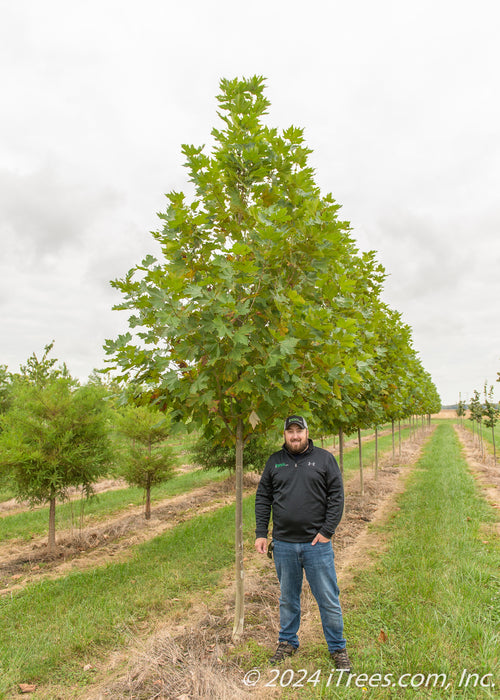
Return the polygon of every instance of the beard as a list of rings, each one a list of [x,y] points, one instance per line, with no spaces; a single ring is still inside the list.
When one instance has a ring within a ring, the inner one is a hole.
[[[289,438],[285,433],[285,445],[289,452],[293,454],[299,454],[305,451],[309,444],[309,439],[307,433],[301,437],[297,437]]]

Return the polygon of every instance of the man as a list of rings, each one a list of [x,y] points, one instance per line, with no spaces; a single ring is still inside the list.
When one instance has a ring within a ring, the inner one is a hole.
[[[352,670],[343,635],[343,621],[339,598],[331,539],[342,516],[344,500],[342,478],[336,461],[331,453],[315,446],[309,436],[306,420],[302,416],[294,415],[286,419],[284,427],[284,444],[281,450],[271,455],[266,464],[257,489],[255,506],[256,524],[256,551],[266,554],[268,529],[271,512],[273,522],[272,541],[276,571],[280,584],[280,627],[278,647],[270,662],[277,663],[296,652],[299,646],[297,633],[300,625],[300,600],[304,571],[319,608],[323,630],[330,654],[337,669]]]

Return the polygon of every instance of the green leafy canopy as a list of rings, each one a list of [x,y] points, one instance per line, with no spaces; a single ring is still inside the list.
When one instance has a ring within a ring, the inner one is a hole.
[[[332,395],[332,372],[359,379],[354,362],[349,362],[346,350],[356,345],[361,318],[353,300],[356,293],[356,251],[346,223],[338,220],[338,206],[330,195],[322,197],[314,181],[301,129],[291,127],[280,134],[262,122],[269,106],[262,77],[245,80],[223,80],[218,100],[223,129],[212,130],[215,145],[210,156],[195,146],[183,146],[189,178],[195,185],[195,198],[189,203],[183,193],[170,192],[166,212],[159,214],[164,228],[153,234],[161,246],[162,260],[149,256],[114,285],[125,296],[118,309],[134,310],[129,323],[132,331],[105,346],[123,377],[150,387],[156,398],[174,407],[174,415],[190,419],[210,432],[234,435],[237,422],[242,419],[246,436],[251,432],[250,414],[265,422],[300,405],[307,407],[309,394],[318,399]]]

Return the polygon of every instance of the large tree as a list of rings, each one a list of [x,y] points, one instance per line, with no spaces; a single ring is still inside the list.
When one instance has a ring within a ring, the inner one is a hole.
[[[132,331],[105,345],[123,379],[137,381],[143,392],[148,385],[156,401],[172,408],[174,416],[196,427],[216,441],[231,441],[236,447],[236,611],[233,637],[239,637],[243,628],[242,467],[244,445],[250,434],[299,409],[308,412],[311,402],[322,407],[338,382],[337,373],[357,379],[355,357],[349,357],[344,349],[355,346],[358,320],[350,315],[355,250],[347,224],[338,220],[338,206],[330,195],[321,196],[307,161],[309,150],[305,147],[302,130],[292,127],[281,133],[263,124],[269,103],[264,94],[264,79],[257,77],[247,80],[222,80],[218,102],[223,128],[212,130],[214,146],[209,156],[200,147],[182,146],[190,179],[196,189],[192,200],[177,192],[169,193],[167,211],[159,215],[164,224],[162,230],[152,234],[161,246],[162,259],[150,256],[113,285],[126,297],[116,308],[134,310],[128,322]]]

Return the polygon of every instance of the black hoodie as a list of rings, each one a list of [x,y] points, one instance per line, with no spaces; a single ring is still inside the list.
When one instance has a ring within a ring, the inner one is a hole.
[[[283,446],[281,450],[271,455],[266,464],[257,489],[255,505],[256,527],[256,537],[267,537],[270,517],[272,508],[273,529],[272,534],[274,539],[291,542],[311,542],[318,533],[330,539],[342,517],[344,501],[342,478],[337,462],[330,452],[314,446],[313,442],[309,439],[309,448],[302,454],[292,454]]]

